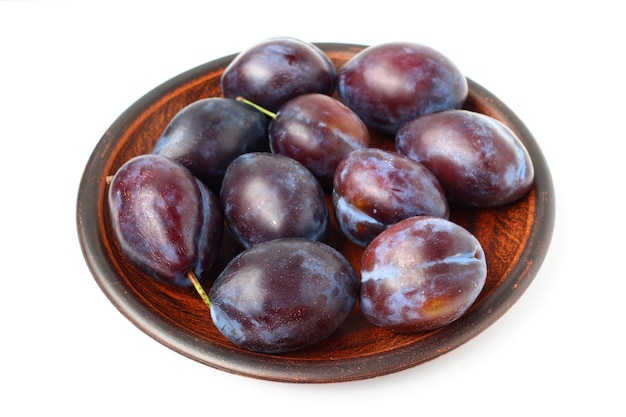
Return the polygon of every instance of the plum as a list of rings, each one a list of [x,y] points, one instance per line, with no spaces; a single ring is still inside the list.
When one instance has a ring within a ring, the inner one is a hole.
[[[232,98],[242,96],[271,111],[275,112],[285,103],[292,98],[305,93],[313,93],[332,94],[336,87],[337,73],[330,60],[322,50],[313,44],[292,37],[276,37],[259,42],[238,54],[235,58],[225,69],[220,80],[222,91],[225,97]]]
[[[182,286],[189,286],[193,283],[187,278],[190,272],[198,278],[210,270],[220,247],[224,229],[222,212],[218,200],[209,189],[186,168],[177,162],[161,155],[145,154],[130,159],[117,170],[110,181],[108,195],[109,211],[115,237],[125,258],[139,269],[156,280]]]
[[[329,215],[322,187],[313,174],[300,163],[286,156],[267,152],[257,152],[242,155],[234,160],[228,168],[224,177],[220,197],[225,219],[230,229],[241,244],[246,248],[264,241],[284,237],[300,237],[321,241],[326,235],[329,225]]]
[[[534,182],[534,168],[529,154],[524,145],[516,135],[500,121],[484,114],[465,110],[451,110],[420,117],[406,124],[398,133],[395,140],[395,145],[398,152],[426,166],[438,179],[446,194],[447,201],[475,207],[494,207],[514,202],[528,193]]]
[[[363,247],[367,246],[374,237],[391,225],[405,218],[420,215],[429,215],[446,218],[449,216],[449,207],[443,191],[437,179],[427,168],[405,156],[392,152],[374,148],[367,148],[354,151],[341,161],[336,170],[332,194],[332,205],[337,222],[342,232],[352,241]]]
[[[358,278],[352,266],[342,254],[324,243],[301,238],[282,238],[260,243],[242,252],[229,263],[215,281],[209,293],[211,318],[220,332],[238,346],[252,351],[276,354],[302,349],[328,337],[344,322],[356,302],[358,291]]]
[[[361,309],[368,320],[377,326],[400,332],[414,332],[432,330],[451,323],[463,315],[472,305],[484,287],[487,275],[487,267],[484,251],[479,241],[469,231],[447,219],[425,216],[416,216],[401,221],[379,234],[364,251],[361,261],[361,284],[359,298]]]
[[[312,93],[299,96],[290,100],[281,107],[269,126],[269,139],[270,147],[273,152],[288,156],[302,163],[317,177],[321,184],[327,186],[331,185],[337,166],[341,160],[354,150],[366,148],[370,145],[370,136],[367,128],[360,118],[344,104],[332,97],[317,93]]]
[[[223,176],[229,164],[238,156],[244,153],[269,150],[267,128],[268,122],[265,116],[237,100],[218,97],[212,97],[195,101],[187,105],[172,118],[157,141],[152,151],[153,153],[169,157],[183,164],[198,178],[211,188],[219,190]]]
[[[468,90],[467,80],[456,65],[451,60],[435,49],[421,44],[406,42],[391,42],[368,47],[352,57],[338,73],[338,91],[345,104],[357,113],[368,126],[383,134],[394,136],[399,128],[414,118],[431,113],[461,107],[467,98]]]

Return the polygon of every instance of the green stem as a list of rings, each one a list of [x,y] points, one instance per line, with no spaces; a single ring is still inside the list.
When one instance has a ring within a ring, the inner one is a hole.
[[[266,115],[274,119],[277,117],[276,113],[270,111],[254,103],[243,97],[239,96],[235,98],[237,99],[235,100],[240,101],[253,107],[261,112]]]
[[[210,300],[206,292],[205,292],[198,279],[194,272],[190,270],[186,274],[187,278],[191,281],[195,289],[210,310],[211,306]]]

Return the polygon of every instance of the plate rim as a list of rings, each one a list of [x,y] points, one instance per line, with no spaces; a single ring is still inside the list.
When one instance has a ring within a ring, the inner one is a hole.
[[[454,338],[447,338],[446,348],[426,358],[420,357],[414,345],[405,346],[388,351],[382,357],[378,353],[375,361],[368,355],[332,361],[294,360],[251,352],[242,352],[201,339],[190,333],[184,332],[172,321],[152,311],[147,304],[129,294],[116,280],[117,273],[111,264],[96,261],[105,257],[115,263],[97,229],[102,220],[99,209],[105,190],[104,177],[98,182],[92,180],[89,174],[95,170],[106,172],[106,156],[114,151],[117,137],[111,132],[122,131],[145,113],[145,108],[164,96],[215,69],[224,67],[236,57],[236,53],[212,60],[185,71],[156,86],[133,103],[110,125],[92,152],[81,177],[76,206],[76,221],[81,250],[92,276],[105,295],[118,311],[142,331],[163,345],[193,360],[220,370],[244,376],[280,382],[309,382],[318,383],[341,382],[372,378],[414,367],[455,349],[475,337],[505,314],[523,294],[534,279],[546,256],[552,237],[555,219],[554,185],[546,159],[532,133],[513,111],[492,93],[473,80],[466,77],[471,91],[489,100],[490,109],[513,121],[518,134],[530,153],[535,169],[535,212],[544,214],[532,223],[529,238],[536,246],[525,245],[519,259],[503,282],[508,282],[513,275],[517,276],[515,291],[505,298],[504,303],[496,303],[486,312],[482,309],[471,310],[463,321],[457,321],[436,332],[454,332]],[[344,43],[313,43],[326,52],[336,50],[363,50],[367,45]],[[500,284],[484,302],[502,299]],[[403,361],[389,361],[395,357],[409,358]],[[461,326],[468,322],[475,322],[481,325]],[[436,344],[438,336],[428,340]],[[333,368],[334,363],[342,365]]]

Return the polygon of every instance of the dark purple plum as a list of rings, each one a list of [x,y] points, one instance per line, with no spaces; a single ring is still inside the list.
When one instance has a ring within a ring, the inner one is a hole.
[[[264,40],[239,53],[235,58],[225,69],[221,79],[221,86],[224,97],[234,98],[241,96],[257,104],[270,111],[275,112],[285,103],[292,98],[305,93],[319,93],[329,95],[333,93],[336,87],[337,75],[336,71],[330,60],[323,51],[313,44],[298,39],[287,37],[278,37]]]
[[[454,108],[460,108],[465,101],[468,93],[468,84],[466,78],[452,61],[435,49],[420,44],[404,42],[393,42],[368,47],[352,57],[338,73],[338,91],[344,103],[358,114],[367,125],[381,133],[392,136],[407,122],[422,115]]]
[[[322,187],[313,174],[300,163],[286,156],[264,152],[244,154],[235,159],[227,169],[222,185],[220,197],[226,221],[233,234],[244,247],[249,247],[264,241],[284,237],[300,237],[315,240],[322,240],[326,235],[329,223],[329,215]]]
[[[513,132],[501,122],[487,115],[466,110],[451,110],[421,117],[409,122],[398,132],[395,143],[397,151],[423,164],[436,175],[450,202],[477,207],[494,207],[514,202],[528,193],[534,181],[534,167],[525,146]]]
[[[484,252],[478,240],[464,228],[446,219],[431,217],[411,217],[391,226],[375,238],[363,253],[361,263],[361,284],[359,298],[361,309],[366,318],[377,326],[400,332],[415,332],[432,330],[450,324],[466,313],[478,297],[486,282],[487,268]]]
[[[241,253],[228,264],[212,285],[209,295],[211,302],[211,316],[215,325],[223,335],[238,346],[252,351],[276,354],[302,349],[328,337],[344,322],[356,302],[358,291],[358,278],[350,263],[337,251],[324,243],[298,238],[284,238],[261,243]]]
[[[197,100],[186,106],[173,117],[153,148],[153,153],[169,157],[184,165],[198,178],[211,188],[218,189],[225,171],[229,164],[238,156],[245,153],[257,151],[264,151],[269,149],[267,128],[268,124],[267,118],[247,105],[236,100],[218,97]]]
[[[443,191],[435,176],[421,164],[399,154],[375,148],[367,148],[351,152],[339,165],[335,174],[332,195],[333,210],[340,229],[350,240],[363,247],[367,246],[374,237],[391,225],[405,218],[420,215],[428,215],[447,218],[449,214],[449,207]]]
[[[147,154],[132,158],[117,170],[109,185],[108,199],[111,220],[115,237],[125,258],[140,270],[157,280],[181,286],[190,286],[191,282],[187,277],[187,272],[193,272],[199,279],[211,268],[221,245],[224,226],[221,208],[217,199],[204,184],[194,177],[186,167],[162,155]]]
[[[342,159],[354,150],[368,147],[370,143],[370,137],[366,126],[356,114],[341,102],[329,96],[317,93],[310,93],[293,98],[280,108],[275,117],[270,123],[269,130],[269,139],[270,147],[273,152],[288,156],[302,163],[314,174],[323,185],[331,185],[336,167]]]

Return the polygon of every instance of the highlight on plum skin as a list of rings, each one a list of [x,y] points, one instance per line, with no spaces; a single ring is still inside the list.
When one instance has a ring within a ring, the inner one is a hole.
[[[361,261],[361,282],[359,300],[363,314],[374,325],[399,332],[418,332],[436,329],[449,324],[461,317],[473,304],[486,284],[487,268],[484,251],[479,241],[466,229],[446,219],[424,216],[416,216],[397,223],[378,235],[364,251]]]
[[[223,217],[219,202],[212,192],[185,167],[172,159],[157,154],[144,154],[131,159],[121,166],[111,178],[108,193],[109,210],[114,233],[121,250],[127,260],[139,269],[156,280],[181,286],[191,286],[187,273],[191,271],[200,279],[212,266],[222,243],[223,229]]]
[[[209,294],[211,302],[210,313],[217,329],[228,339],[238,346],[251,351],[276,354],[302,349],[328,337],[344,322],[356,302],[358,294],[358,277],[351,264],[340,252],[321,242],[298,238],[283,238],[260,243],[242,252],[227,265],[213,284]]]
[[[412,216],[425,215],[447,218],[449,214],[449,207],[443,191],[436,177],[423,165],[403,155],[375,148],[367,148],[354,151],[340,162],[335,173],[332,194],[332,205],[337,222],[342,232],[355,243],[363,247],[367,246],[375,236],[394,223]]]
[[[445,192],[449,202],[476,207],[495,207],[511,203],[521,198],[529,192],[534,180],[534,168],[528,152],[521,140],[506,126],[495,118],[479,113],[466,110],[449,110],[420,117],[408,123],[400,129],[395,139],[395,145],[398,152],[425,165],[438,179]]]

